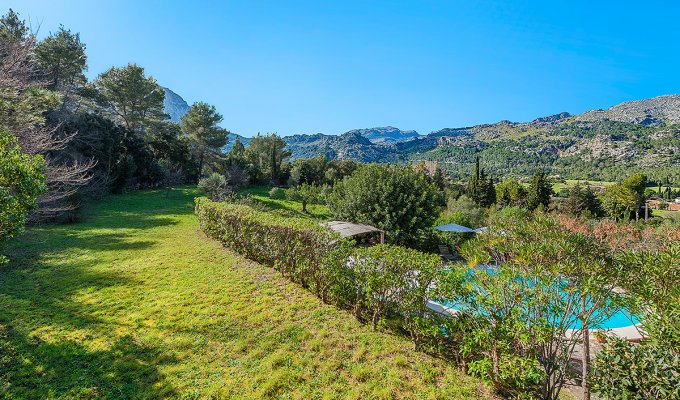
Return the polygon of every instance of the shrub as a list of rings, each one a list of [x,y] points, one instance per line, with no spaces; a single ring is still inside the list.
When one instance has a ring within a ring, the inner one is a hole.
[[[405,168],[395,165],[386,165],[370,164],[362,167],[349,177],[337,183],[328,199],[328,203],[333,216],[338,219],[373,225],[385,230],[387,239],[392,243],[405,245],[414,243],[423,230],[431,226],[439,213],[443,201],[441,193],[426,177],[410,168]]]
[[[280,199],[282,196],[282,189],[278,187],[273,187],[273,188],[269,190],[268,194],[270,199]]]
[[[594,373],[591,377],[592,387],[601,397],[611,399],[676,399],[680,397],[680,355],[655,343],[632,344],[617,338],[610,338],[604,346],[594,361],[593,369]]]
[[[400,316],[403,327],[407,330],[417,349],[424,337],[431,335],[433,326],[428,316],[426,304],[434,295],[438,280],[443,272],[439,256],[398,246],[379,245],[372,247],[358,249],[355,254],[354,273],[357,283],[357,305],[364,304],[371,317],[374,330],[380,318],[392,310]]]
[[[302,211],[307,213],[307,205],[311,203],[314,204],[325,204],[328,190],[328,186],[325,185],[321,186],[304,183],[297,186],[295,186],[285,190],[286,199],[294,201],[300,201],[302,204]]]
[[[425,307],[441,271],[440,257],[397,246],[383,245],[367,248],[354,249],[352,242],[345,240],[337,241],[335,234],[313,221],[300,218],[292,218],[255,210],[247,206],[227,203],[218,203],[199,197],[196,201],[196,210],[201,228],[209,237],[219,240],[226,246],[250,259],[273,267],[285,276],[307,288],[326,302],[353,309],[357,317],[369,316],[375,327],[380,320],[388,315],[398,316],[403,328],[408,331],[417,346],[423,337],[438,329],[438,325],[429,323]]]
[[[13,135],[0,131],[0,248],[4,241],[21,232],[30,212],[34,207],[38,195],[45,191],[44,161],[41,156],[29,156],[22,153],[17,140]],[[0,265],[6,262],[6,258],[0,254]]]
[[[201,228],[209,237],[219,240],[226,246],[250,259],[273,267],[286,276],[306,287],[310,287],[315,280],[314,275],[320,269],[324,256],[330,251],[333,238],[332,233],[314,221],[298,218],[291,218],[255,210],[245,205],[225,203],[218,203],[199,197],[196,201],[196,210]]]
[[[455,223],[476,228],[484,225],[485,214],[484,209],[480,207],[472,200],[466,196],[462,195],[456,199],[450,198],[447,203],[447,207],[443,216],[439,222],[443,224],[448,223]]]
[[[203,190],[210,199],[214,201],[221,201],[227,198],[231,191],[228,185],[226,178],[222,175],[218,173],[214,173],[209,176],[200,180],[198,186],[199,188]]]

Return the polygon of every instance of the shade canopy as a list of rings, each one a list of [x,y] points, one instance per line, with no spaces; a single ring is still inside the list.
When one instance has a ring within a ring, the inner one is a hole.
[[[477,233],[486,233],[488,231],[488,227],[480,227],[482,228],[475,229],[474,232]]]
[[[447,224],[435,227],[435,229],[442,231],[448,232],[461,233],[472,233],[476,232],[474,229],[453,223],[449,223],[451,224]]]
[[[360,224],[343,221],[331,221],[322,224],[339,234],[340,238],[370,233],[380,233],[381,243],[384,242],[383,231],[376,227],[364,224]]]

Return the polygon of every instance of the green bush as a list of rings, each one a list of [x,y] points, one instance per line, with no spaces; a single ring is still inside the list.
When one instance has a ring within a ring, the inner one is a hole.
[[[443,200],[443,193],[422,174],[416,172],[413,168],[390,165],[369,164],[361,167],[349,177],[337,183],[328,199],[329,208],[336,219],[369,224],[386,231],[386,237],[391,243],[404,245],[415,243],[424,230],[431,227],[440,211]]]
[[[591,377],[592,389],[604,399],[628,399],[632,400],[655,399],[680,399],[680,355],[655,343],[632,344],[618,338],[610,338],[594,361],[593,369],[594,373]]]
[[[307,287],[314,280],[311,276],[319,269],[323,257],[331,248],[333,235],[316,222],[299,218],[290,218],[255,210],[249,206],[227,203],[218,203],[199,197],[196,201],[196,209],[201,229],[210,237],[221,241],[225,246],[250,259],[275,268],[283,274]]]
[[[13,237],[21,232],[30,212],[34,207],[38,195],[45,191],[44,163],[41,156],[29,156],[22,153],[17,140],[13,135],[0,131],[0,249],[5,240]],[[0,265],[6,262],[6,258],[0,254]]]
[[[277,187],[274,187],[269,190],[268,194],[270,199],[281,199],[282,197],[283,190],[281,188]]]
[[[397,316],[402,326],[411,336],[417,346],[423,337],[430,335],[437,326],[429,322],[425,307],[437,280],[442,271],[439,257],[398,246],[382,245],[366,248],[354,248],[353,243],[346,240],[338,241],[334,233],[315,222],[307,219],[287,217],[259,211],[244,205],[215,202],[199,197],[196,201],[196,212],[201,228],[209,237],[219,240],[227,247],[250,259],[273,267],[287,277],[313,292],[324,301],[345,308],[352,308],[359,318],[368,317],[375,327],[381,319],[390,315]]]
[[[360,248],[355,252],[353,268],[357,283],[355,307],[355,312],[364,312],[369,315],[374,329],[381,318],[393,312],[399,315],[402,326],[409,334],[417,349],[425,337],[431,336],[433,329],[439,329],[428,316],[427,302],[434,297],[438,282],[444,272],[441,266],[441,261],[439,256],[398,246],[378,245],[372,247]]]
[[[285,189],[285,195],[288,200],[294,201],[298,201],[302,203],[302,211],[307,213],[307,204],[326,204],[326,200],[330,188],[326,185],[321,185],[321,186],[312,184],[302,183],[302,184]]]
[[[214,173],[209,176],[200,180],[198,184],[198,187],[203,190],[210,199],[214,201],[221,201],[226,199],[229,195],[231,191],[228,184],[227,179],[222,175],[218,173]]]

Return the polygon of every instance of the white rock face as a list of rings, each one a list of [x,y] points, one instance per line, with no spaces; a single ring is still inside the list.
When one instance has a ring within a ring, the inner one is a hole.
[[[607,119],[609,120],[633,123],[644,125],[655,125],[663,123],[670,124],[675,124],[680,123],[680,95],[675,94],[660,96],[648,99],[631,101],[621,103],[606,110],[592,110],[576,116],[575,119],[585,121],[598,121]]]
[[[186,113],[189,108],[189,106],[185,100],[180,96],[171,90],[164,87],[165,94],[164,105],[164,109],[165,113],[169,115],[171,121],[175,122],[179,122],[181,117]]]

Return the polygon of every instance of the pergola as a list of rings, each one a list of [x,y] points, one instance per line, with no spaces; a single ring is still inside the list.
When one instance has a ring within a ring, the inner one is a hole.
[[[323,224],[339,235],[341,239],[347,237],[366,234],[371,233],[379,233],[380,243],[384,243],[384,231],[372,226],[364,224],[360,224],[343,221],[330,221]]]

